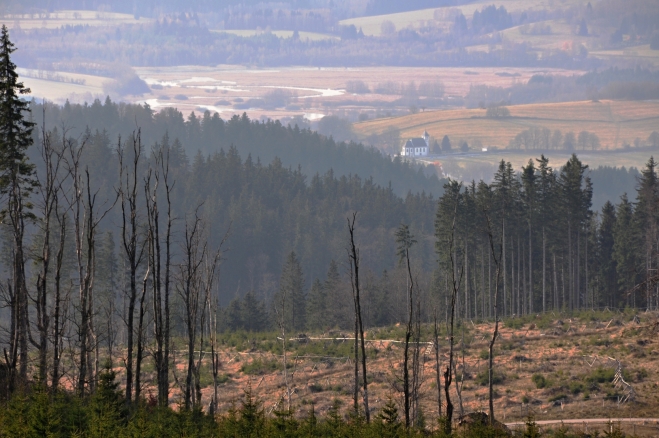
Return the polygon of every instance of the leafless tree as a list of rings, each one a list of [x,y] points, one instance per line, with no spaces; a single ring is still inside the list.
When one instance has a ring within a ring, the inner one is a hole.
[[[405,418],[405,427],[409,429],[411,421],[411,415],[410,411],[411,407],[410,381],[409,370],[409,346],[412,335],[414,313],[413,309],[414,297],[413,293],[414,289],[414,280],[412,275],[410,257],[410,249],[416,242],[413,235],[410,232],[408,225],[401,224],[396,233],[397,252],[400,262],[406,262],[408,289],[408,319],[406,327],[406,331],[404,349],[403,372],[404,410]]]
[[[496,267],[496,275],[494,299],[493,307],[494,311],[495,326],[493,332],[492,337],[489,343],[488,354],[488,387],[489,409],[489,417],[490,425],[492,425],[494,420],[494,406],[493,401],[494,397],[493,388],[493,375],[494,345],[498,336],[499,323],[498,316],[498,296],[501,271],[501,262],[503,247],[503,243],[499,244],[498,256],[495,249],[494,238],[489,215],[487,210],[484,211],[487,223],[490,248]],[[503,236],[503,222],[502,220],[502,229],[501,236]]]
[[[76,323],[77,327],[79,345],[78,364],[78,379],[76,388],[79,395],[84,395],[86,389],[93,389],[93,369],[91,363],[91,355],[95,350],[92,341],[95,337],[93,322],[93,308],[94,299],[93,294],[96,247],[95,241],[98,225],[112,208],[116,202],[106,202],[101,208],[97,204],[97,193],[91,190],[89,169],[81,170],[81,158],[85,145],[84,140],[81,145],[77,146],[72,142],[67,142],[64,154],[64,166],[69,175],[72,185],[72,193],[68,201],[71,206],[75,244],[76,263],[78,278],[79,300],[78,305],[79,319]]]
[[[48,306],[48,280],[51,264],[51,237],[53,216],[57,214],[59,192],[61,187],[60,174],[60,168],[62,164],[62,154],[53,147],[50,134],[45,129],[42,124],[42,139],[40,153],[45,165],[43,175],[36,174],[40,188],[40,196],[38,208],[40,212],[39,229],[41,235],[40,254],[34,254],[39,267],[36,283],[36,296],[34,300],[36,311],[36,324],[39,336],[37,341],[30,337],[31,342],[38,351],[39,362],[38,381],[45,386],[48,378],[48,356],[51,315]],[[44,122],[45,120],[45,103],[44,105]],[[56,325],[60,322],[56,318]]]
[[[458,199],[455,202],[451,232],[448,243],[449,247],[448,252],[450,259],[451,285],[452,286],[451,297],[449,335],[449,362],[445,370],[444,375],[445,382],[444,387],[447,404],[446,410],[447,414],[445,426],[445,432],[450,436],[452,427],[453,407],[450,397],[450,389],[454,366],[454,330],[456,301],[464,273],[463,267],[457,268],[454,251],[455,225],[457,217]]]
[[[279,302],[275,302],[274,308],[276,320],[278,326],[281,334],[282,348],[283,370],[284,383],[286,388],[287,410],[291,410],[291,391],[287,368],[287,364],[286,319],[285,315],[287,302],[286,303],[287,295],[287,288],[282,288],[279,298]]]
[[[122,225],[121,240],[127,263],[129,272],[128,308],[126,317],[127,331],[127,350],[125,363],[126,371],[126,399],[129,404],[133,398],[133,388],[134,376],[133,359],[135,338],[134,322],[135,316],[135,307],[137,299],[137,271],[144,255],[145,242],[139,242],[138,235],[139,230],[138,209],[138,175],[142,150],[141,141],[141,134],[139,130],[132,134],[130,143],[132,147],[130,151],[129,164],[125,165],[124,160],[125,151],[119,138],[117,149],[117,153],[119,161],[119,188],[116,194],[120,200],[122,215]]]
[[[363,396],[364,410],[367,423],[370,423],[370,414],[368,400],[368,388],[366,358],[365,345],[360,298],[359,267],[359,250],[356,246],[354,237],[357,212],[352,214],[352,219],[348,218],[348,228],[350,236],[350,243],[349,256],[351,263],[351,280],[355,310],[356,325],[355,336],[355,366],[357,367],[358,361],[358,356],[357,343],[359,338],[361,347],[361,357],[363,388]],[[355,370],[355,387],[358,388],[359,378],[359,373],[357,368]],[[355,408],[357,409],[357,401],[355,398]]]
[[[433,344],[435,356],[435,361],[436,383],[438,398],[437,397],[438,409],[438,417],[441,418],[442,416],[442,407],[441,384],[441,373],[440,369],[439,346],[439,331],[437,315],[437,309],[435,308],[433,312],[434,322],[434,340]]]
[[[156,348],[154,355],[158,393],[158,402],[160,406],[167,406],[169,394],[169,349],[170,327],[170,311],[169,307],[171,274],[171,234],[173,219],[171,209],[171,195],[174,183],[169,176],[169,150],[161,147],[154,150],[155,166],[147,172],[145,179],[145,193],[148,229],[148,259],[150,268],[153,306],[153,325]],[[160,214],[158,197],[161,181],[163,185],[167,212],[164,242],[164,278],[162,270],[163,257],[161,244],[160,227]]]
[[[197,208],[193,219],[186,222],[182,250],[182,260],[179,266],[179,273],[176,288],[184,306],[184,318],[187,334],[187,361],[188,367],[184,386],[185,408],[189,409],[194,405],[198,406],[201,401],[200,376],[200,369],[203,356],[204,330],[206,323],[208,300],[213,288],[221,256],[223,240],[216,252],[210,253],[204,230],[204,225]],[[199,337],[199,356],[195,364],[195,349]]]

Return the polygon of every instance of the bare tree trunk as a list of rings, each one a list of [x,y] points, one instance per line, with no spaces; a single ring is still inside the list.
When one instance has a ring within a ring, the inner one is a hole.
[[[291,406],[291,393],[287,370],[286,329],[286,323],[285,319],[286,309],[286,296],[287,288],[282,288],[281,295],[280,308],[275,304],[274,308],[276,315],[277,323],[279,327],[281,335],[282,343],[283,374],[284,381],[286,389],[287,408],[290,412]]]
[[[457,268],[454,253],[455,224],[457,217],[457,211],[458,203],[456,199],[451,235],[449,242],[449,249],[452,278],[451,304],[449,334],[449,362],[444,374],[445,380],[445,394],[447,402],[447,415],[445,427],[445,431],[447,435],[451,434],[452,427],[453,407],[450,398],[450,386],[452,382],[452,374],[454,366],[454,333],[455,311],[455,306],[458,293],[464,272],[464,266],[461,270],[457,279]]]
[[[63,263],[66,234],[66,213],[57,213],[58,207],[56,199],[55,211],[57,219],[59,223],[59,242],[56,257],[56,264],[54,276],[54,301],[53,305],[54,309],[53,322],[53,358],[51,384],[52,390],[57,390],[59,385],[60,373],[61,347],[63,328],[62,319],[62,306],[63,300],[61,288],[62,265]]]
[[[370,413],[368,399],[368,386],[366,360],[364,333],[361,308],[360,297],[359,268],[359,251],[356,247],[354,239],[355,223],[357,214],[353,212],[352,222],[348,218],[348,227],[350,235],[350,256],[352,269],[351,270],[351,275],[354,271],[353,282],[353,291],[355,306],[356,321],[361,347],[361,360],[363,380],[363,399],[366,422],[370,424]],[[356,384],[358,384],[358,370],[356,373]],[[357,332],[355,337],[357,341]]]
[[[39,383],[46,387],[48,375],[48,347],[50,323],[50,317],[47,305],[48,301],[48,276],[50,272],[51,252],[50,242],[51,238],[51,221],[53,213],[57,215],[57,198],[61,183],[57,180],[62,156],[56,153],[52,145],[49,135],[42,126],[42,136],[41,155],[45,165],[44,174],[39,180],[41,198],[41,228],[43,235],[40,260],[41,267],[37,280],[37,294],[36,298],[37,324],[39,335],[39,340],[33,344],[38,348],[39,364]],[[44,105],[44,122],[45,120],[45,103]]]
[[[85,180],[83,182],[79,167],[83,147],[75,151],[72,147],[68,149],[70,161],[66,163],[73,182],[73,217],[79,285],[79,304],[80,320],[78,328],[79,347],[78,376],[77,391],[80,396],[84,396],[86,388],[93,385],[90,368],[90,358],[94,347],[89,343],[93,337],[93,293],[95,258],[95,244],[96,230],[100,222],[110,210],[112,206],[100,214],[96,213],[96,193],[92,192],[90,185],[90,175],[87,169],[84,173]]]
[[[542,232],[542,290],[542,310],[544,314],[546,311],[546,244],[545,229],[543,225]]]
[[[186,223],[183,247],[184,252],[183,259],[180,269],[180,276],[178,290],[184,303],[185,313],[184,317],[187,331],[187,368],[184,397],[184,406],[186,410],[191,409],[192,405],[193,376],[195,364],[194,357],[194,348],[196,344],[200,294],[198,273],[207,250],[206,245],[201,244],[200,235],[200,219],[196,212],[192,224]],[[201,305],[205,307],[205,302]]]
[[[496,270],[495,292],[494,299],[494,313],[495,325],[492,337],[489,343],[488,356],[488,388],[489,410],[489,421],[491,426],[494,421],[494,410],[493,373],[494,347],[498,334],[499,325],[498,314],[498,295],[501,272],[501,260],[503,253],[504,242],[503,238],[505,228],[502,220],[502,241],[500,244],[498,259],[495,250],[494,237],[491,227],[489,215],[485,212],[488,228],[488,234],[491,252],[495,262]]]
[[[437,308],[435,308],[433,313],[434,317],[434,339],[435,361],[436,383],[437,390],[438,396],[437,400],[438,406],[438,417],[441,418],[442,416],[442,407],[441,384],[441,374],[440,370],[439,349],[439,334],[437,316]]]
[[[414,286],[411,270],[411,266],[409,258],[409,249],[406,253],[406,260],[409,283],[409,291],[408,289],[409,302],[408,321],[406,326],[405,343],[404,353],[403,372],[404,400],[405,422],[406,429],[410,427],[411,418],[410,411],[411,406],[410,389],[409,362],[409,344],[412,333],[413,315],[413,284]]]
[[[145,302],[147,290],[147,284],[150,273],[150,266],[148,266],[143,279],[142,291],[140,300],[139,311],[137,338],[136,366],[135,369],[135,401],[139,402],[141,395],[141,369],[144,353],[144,337],[145,333],[144,326],[144,319],[146,312]]]
[[[126,371],[126,401],[130,404],[133,399],[133,393],[134,373],[133,362],[135,335],[134,321],[135,317],[135,307],[137,299],[137,270],[144,253],[144,243],[140,244],[138,240],[138,208],[137,204],[138,192],[138,185],[137,178],[141,154],[141,133],[138,129],[137,134],[133,133],[131,140],[132,146],[132,153],[130,167],[124,166],[124,151],[119,140],[117,148],[117,153],[119,158],[120,176],[120,188],[117,195],[121,198],[122,221],[122,244],[124,249],[129,270],[129,282],[127,324],[127,355],[125,363]]]

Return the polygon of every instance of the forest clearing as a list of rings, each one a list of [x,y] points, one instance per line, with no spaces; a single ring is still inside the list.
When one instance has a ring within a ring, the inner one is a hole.
[[[572,316],[551,313],[504,320],[495,352],[495,413],[505,423],[524,422],[530,414],[537,421],[583,418],[600,418],[604,424],[609,418],[654,417],[659,410],[658,377],[659,344],[656,339],[659,328],[659,314],[652,312],[585,311]],[[346,416],[350,412],[353,382],[351,374],[354,363],[354,337],[338,331],[297,335],[287,341],[288,380],[295,412],[302,417],[312,404],[317,415],[325,416],[337,399]],[[284,378],[281,336],[276,333],[233,332],[220,335],[219,410],[223,412],[238,404],[248,387],[267,413],[283,406],[287,389]],[[461,389],[461,402],[454,385],[450,393],[458,414],[487,410],[487,346],[493,327],[491,322],[468,321],[456,330],[456,386]],[[402,406],[401,373],[404,327],[396,326],[369,329],[365,334],[371,408],[378,413],[391,398]],[[438,413],[434,351],[430,326],[423,326],[421,349],[422,365],[419,397],[424,416],[430,429]],[[201,355],[202,405],[208,406],[213,393],[210,356],[208,352]],[[153,380],[153,364],[148,358],[144,365],[144,393],[151,394],[157,392]],[[630,391],[614,383],[616,360],[620,362],[624,379],[633,389],[633,400],[621,401]],[[659,425],[628,425],[622,429],[635,430],[638,436],[655,436]],[[440,337],[440,360],[443,369],[448,359],[447,331],[443,326]],[[183,392],[175,385],[171,388],[169,404],[175,409],[182,404]],[[181,378],[185,371],[184,358],[175,356],[173,374]],[[124,367],[117,367],[118,379],[125,384]],[[115,359],[115,365],[125,359],[120,352]],[[573,427],[582,431],[583,424]],[[556,425],[542,427],[557,429]]]

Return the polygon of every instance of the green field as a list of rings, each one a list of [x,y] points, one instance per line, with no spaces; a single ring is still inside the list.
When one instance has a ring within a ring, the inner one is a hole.
[[[273,31],[251,30],[213,30],[213,32],[230,34],[245,37],[250,37],[268,33],[274,35],[279,38],[292,38],[294,31],[290,30],[277,30]],[[299,34],[300,40],[316,41],[338,39],[338,37],[332,35],[310,32],[300,31]]]

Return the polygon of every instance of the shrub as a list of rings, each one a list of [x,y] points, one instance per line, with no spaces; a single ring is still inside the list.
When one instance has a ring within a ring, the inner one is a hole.
[[[504,106],[500,106],[496,105],[498,106],[491,106],[487,108],[486,113],[486,117],[491,118],[501,118],[510,117],[510,112],[508,108]]]
[[[317,384],[313,384],[308,387],[311,392],[314,393],[322,392],[324,389],[322,386],[322,385]]]
[[[240,371],[246,374],[251,375],[260,375],[265,374],[283,369],[283,366],[277,361],[272,360],[272,361],[263,360],[259,359],[256,359],[251,362],[242,365]]]
[[[543,375],[539,374],[535,374],[532,376],[532,380],[535,385],[537,389],[542,389],[546,387],[547,385],[547,381],[546,379]]]
[[[487,386],[489,382],[489,375],[487,370],[479,373],[476,378],[476,383],[482,386]],[[505,375],[497,372],[493,372],[493,385],[497,385],[502,383],[505,379]]]

